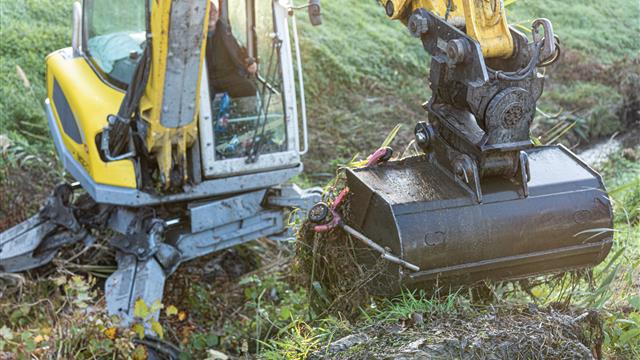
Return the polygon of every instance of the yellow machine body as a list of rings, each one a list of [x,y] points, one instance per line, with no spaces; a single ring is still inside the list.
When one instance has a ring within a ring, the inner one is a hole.
[[[82,165],[89,175],[96,183],[136,189],[136,176],[132,160],[127,159],[107,162],[102,159],[95,139],[107,124],[107,116],[117,111],[124,96],[124,92],[108,85],[99,77],[83,57],[68,58],[61,50],[48,56],[46,60],[47,72],[47,93],[59,131],[62,136],[64,145],[72,154],[75,159]],[[81,143],[76,142],[65,130],[62,124],[61,109],[63,105],[54,101],[54,87],[56,82],[73,113],[73,117],[80,133]]]
[[[47,56],[47,95],[53,110],[53,114],[63,139],[64,146],[68,149],[96,183],[129,188],[137,188],[136,173],[133,161],[129,159],[109,161],[101,157],[99,144],[97,138],[107,125],[107,116],[117,114],[126,92],[110,84],[95,70],[85,56],[70,56],[62,50]],[[198,125],[197,121],[199,96],[195,96],[194,106],[195,110],[193,118],[182,120],[186,125],[173,128],[163,126],[160,120],[163,106],[166,74],[172,70],[168,59],[171,45],[169,38],[172,6],[175,1],[151,1],[151,10],[150,23],[152,47],[152,64],[144,94],[140,101],[140,113],[148,128],[145,144],[148,153],[155,157],[164,187],[168,187],[170,178],[169,173],[175,164],[187,164],[187,151],[197,137]],[[67,103],[80,134],[81,142],[76,142],[63,128],[60,112],[54,100],[54,86],[57,82]],[[197,88],[193,92],[199,95],[200,75],[204,61],[206,40],[201,42],[199,67],[190,71],[197,71]],[[191,0],[192,6],[203,6],[207,10],[198,12],[208,17],[209,0]],[[202,38],[206,39],[207,21],[203,21]],[[187,173],[183,166],[182,178],[186,181]]]
[[[507,23],[503,0],[379,0],[385,8],[389,17],[406,23],[409,17],[416,9],[423,8],[442,18],[446,18],[448,22],[457,26],[465,25],[467,34],[479,42],[485,58],[509,58],[514,52],[514,43]]]

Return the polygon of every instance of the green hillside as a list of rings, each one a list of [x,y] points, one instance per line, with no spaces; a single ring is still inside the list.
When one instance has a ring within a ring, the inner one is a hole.
[[[637,35],[640,31],[640,2],[633,0],[616,0],[604,2],[595,0],[575,1],[531,0],[516,0],[508,9],[508,14],[510,21],[523,24],[528,27],[534,18],[547,18],[553,22],[556,34],[560,36],[563,45],[593,57],[595,62],[611,63],[625,56],[636,57],[640,54],[640,39]]]

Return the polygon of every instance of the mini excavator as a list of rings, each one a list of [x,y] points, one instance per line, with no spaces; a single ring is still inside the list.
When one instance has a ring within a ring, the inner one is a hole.
[[[287,223],[292,209],[307,209],[321,198],[318,189],[303,190],[286,182],[302,171],[301,157],[307,150],[307,129],[303,82],[295,12],[307,8],[311,23],[318,26],[323,20],[318,0],[311,0],[303,6],[295,6],[289,1],[221,0],[212,5],[209,0],[86,0],[73,6],[73,46],[53,52],[46,59],[46,113],[51,136],[64,169],[78,182],[57,186],[37,215],[0,234],[0,272],[20,272],[49,263],[63,246],[79,242],[93,244],[95,231],[104,230],[113,235],[107,242],[116,250],[117,271],[110,275],[105,284],[107,311],[120,317],[124,326],[132,322],[134,305],[140,298],[148,305],[161,300],[166,279],[183,262],[261,237],[289,238]],[[247,56],[261,63],[253,81],[256,95],[232,98],[226,93],[210,93],[205,52],[210,7],[215,5],[220,21],[224,21]]]
[[[37,215],[0,234],[0,271],[17,273],[49,263],[63,246],[78,242],[93,243],[95,230],[108,229],[119,267],[104,284],[108,313],[120,316],[125,325],[132,321],[135,302],[142,298],[148,305],[161,299],[166,278],[183,262],[260,237],[286,237],[285,217],[294,208],[310,210],[310,220],[338,225],[367,244],[357,256],[364,265],[386,261],[385,272],[371,285],[378,294],[448,283],[469,283],[485,279],[513,279],[592,266],[603,260],[612,245],[612,215],[612,208],[600,176],[563,146],[534,146],[529,132],[544,79],[538,70],[559,58],[559,42],[548,19],[535,20],[531,39],[507,24],[503,0],[380,0],[388,18],[401,21],[431,56],[430,76],[431,98],[424,106],[428,116],[415,126],[415,141],[424,154],[390,162],[388,153],[380,153],[365,167],[347,170],[349,213],[341,220],[338,207],[314,207],[322,195],[315,189],[304,190],[286,182],[302,170],[301,156],[307,151],[306,111],[295,12],[307,7],[312,25],[321,23],[319,0],[297,7],[288,0],[219,0],[220,19],[227,22],[249,57],[259,60],[255,96],[234,98],[210,92],[205,55],[209,0],[85,0],[74,5],[72,46],[47,56],[47,97],[45,104],[51,134],[63,167],[78,182],[58,186]]]

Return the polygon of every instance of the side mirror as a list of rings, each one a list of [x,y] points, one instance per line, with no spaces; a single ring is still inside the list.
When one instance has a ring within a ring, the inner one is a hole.
[[[308,5],[308,13],[310,21],[313,26],[317,26],[322,24],[322,15],[321,11],[320,0],[309,0]]]
[[[79,56],[83,53],[82,46],[82,6],[80,2],[74,2],[73,7],[73,23],[71,44],[72,46],[74,56]]]

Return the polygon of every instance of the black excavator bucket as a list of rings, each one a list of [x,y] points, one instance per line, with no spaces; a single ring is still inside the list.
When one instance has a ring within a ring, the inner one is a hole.
[[[347,223],[400,258],[419,267],[418,272],[387,262],[386,271],[371,284],[373,293],[380,295],[395,293],[402,287],[414,288],[445,287],[472,283],[482,280],[502,280],[523,278],[534,275],[572,270],[595,265],[605,258],[612,246],[612,208],[600,176],[562,145],[528,148],[529,177],[528,188],[514,180],[501,177],[482,178],[480,182],[481,196],[463,183],[432,157],[423,155],[385,163],[378,166],[348,170],[347,176],[351,202]],[[363,265],[379,263],[380,253],[361,249],[358,256]]]

